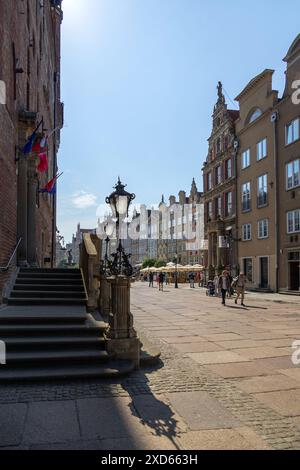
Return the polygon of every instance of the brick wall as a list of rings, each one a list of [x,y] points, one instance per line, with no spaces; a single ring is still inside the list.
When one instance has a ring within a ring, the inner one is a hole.
[[[5,81],[7,94],[6,99],[6,105],[0,105],[0,265],[6,265],[12,253],[17,241],[17,182],[18,164],[15,160],[16,154],[16,146],[21,144],[22,138],[20,129],[19,114],[22,110],[30,111],[38,113],[38,119],[44,118],[44,129],[52,129],[61,122],[60,83],[60,39],[61,13],[59,9],[59,3],[48,0],[41,2],[34,0],[0,0],[0,80]],[[51,251],[53,204],[53,197],[45,195],[40,195],[36,213],[37,221],[36,233],[38,262],[42,264],[44,257],[51,256]],[[53,169],[60,138],[59,130],[49,141],[49,169],[47,173],[38,176],[40,186],[44,185],[47,181],[53,177]],[[2,288],[9,275],[0,273],[0,304]],[[16,64],[22,73],[15,73],[14,62]],[[55,75],[57,79],[56,92],[54,80]],[[58,4],[58,9],[53,7],[54,3]],[[56,106],[57,116],[53,115]],[[27,135],[32,131],[28,128]]]

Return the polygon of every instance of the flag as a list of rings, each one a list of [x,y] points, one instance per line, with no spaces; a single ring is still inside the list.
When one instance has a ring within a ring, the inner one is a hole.
[[[39,129],[43,122],[43,120],[42,120],[34,131],[32,135],[28,138],[27,142],[23,148],[22,147],[21,151],[24,155],[28,155],[32,150],[36,139],[37,133]]]
[[[41,173],[43,173],[47,171],[48,167],[48,160],[47,153],[43,152],[45,153],[41,153],[38,155],[40,159],[39,165],[37,166],[37,170]]]
[[[44,186],[39,192],[42,193],[46,193],[52,195],[56,194],[56,183],[59,177],[62,176],[63,173],[59,174],[61,175],[57,175]]]

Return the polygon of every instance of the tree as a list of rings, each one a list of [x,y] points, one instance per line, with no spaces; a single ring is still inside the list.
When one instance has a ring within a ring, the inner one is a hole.
[[[162,260],[157,260],[154,265],[157,269],[158,268],[165,267],[166,266],[166,262]]]
[[[145,258],[142,264],[142,267],[143,269],[149,267],[153,267],[155,264],[156,260],[154,259],[149,258]]]

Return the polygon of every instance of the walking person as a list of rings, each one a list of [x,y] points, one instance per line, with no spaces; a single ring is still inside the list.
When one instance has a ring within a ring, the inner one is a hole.
[[[230,287],[230,283],[228,273],[225,269],[222,274],[219,278],[219,288],[221,292],[222,300],[222,305],[226,306],[226,295],[231,286]]]
[[[216,275],[214,279],[215,295],[217,297],[219,297],[220,292],[219,281],[219,277],[216,273]]]
[[[158,278],[159,287],[159,291],[163,291],[164,281],[164,275],[161,271],[161,273],[159,273]]]
[[[190,273],[189,276],[190,289],[191,288],[195,288],[194,281],[195,281],[195,277],[194,273]]]
[[[153,283],[154,279],[154,274],[151,272],[149,275],[149,287],[153,287],[152,288],[154,287]]]
[[[247,281],[247,279],[243,272],[241,272],[237,278],[235,280],[236,288],[237,292],[237,296],[235,300],[235,304],[237,304],[240,297],[241,297],[241,305],[245,307],[244,301],[245,295],[245,289]]]

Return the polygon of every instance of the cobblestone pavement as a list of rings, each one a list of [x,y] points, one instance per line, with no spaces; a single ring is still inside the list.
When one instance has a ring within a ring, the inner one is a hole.
[[[111,380],[94,380],[32,384],[8,384],[0,386],[0,420],[6,424],[9,431],[14,418],[17,423],[10,439],[0,433],[0,447],[30,449],[112,449],[116,448],[183,449],[300,449],[300,366],[296,367],[291,363],[292,342],[300,338],[300,318],[298,306],[285,297],[283,305],[252,294],[248,299],[249,307],[244,309],[228,299],[228,307],[221,307],[219,299],[206,297],[202,289],[174,288],[170,286],[162,293],[138,282],[132,289],[132,311],[139,330],[162,352],[160,365],[137,371],[127,378]],[[105,427],[101,421],[103,409],[110,409],[114,415],[125,413],[125,417],[116,421],[109,416],[105,418]],[[51,426],[51,418],[61,415],[62,437],[52,431],[57,426],[56,420]],[[99,421],[92,426],[94,417],[100,412]],[[11,418],[17,407],[19,415]],[[40,416],[45,416],[45,421],[39,422]],[[34,432],[39,426],[39,433]]]

